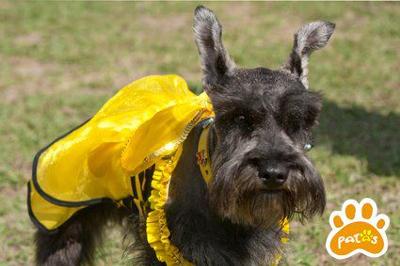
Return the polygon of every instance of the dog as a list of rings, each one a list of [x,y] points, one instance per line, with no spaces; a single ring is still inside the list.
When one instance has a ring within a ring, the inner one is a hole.
[[[282,220],[295,218],[303,221],[323,212],[325,205],[325,192],[323,180],[306,154],[310,148],[311,130],[317,123],[322,106],[321,95],[309,89],[308,76],[308,62],[310,54],[326,45],[336,27],[333,23],[320,21],[310,23],[300,28],[294,36],[294,44],[288,59],[279,70],[273,70],[262,67],[247,69],[237,67],[222,43],[222,27],[214,13],[206,7],[200,6],[195,9],[193,30],[201,61],[203,87],[213,106],[215,117],[197,125],[191,130],[184,142],[181,156],[172,174],[168,190],[168,199],[164,207],[170,240],[186,261],[196,265],[270,265],[276,263],[278,257],[284,255],[285,249],[282,238],[288,237],[282,228]],[[111,222],[124,225],[127,233],[134,239],[128,250],[132,255],[133,265],[164,265],[146,238],[146,225],[136,206],[119,205],[114,202],[102,202],[80,210],[54,233],[36,231],[36,261],[38,265],[80,265],[93,263],[95,248],[101,244],[104,228]],[[204,127],[208,128],[207,142],[212,175],[210,182],[206,183],[198,165],[199,158],[198,147],[199,139]],[[150,168],[145,171],[151,175],[155,170]]]

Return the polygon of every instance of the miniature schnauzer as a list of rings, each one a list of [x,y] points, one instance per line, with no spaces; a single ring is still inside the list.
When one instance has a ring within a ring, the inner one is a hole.
[[[278,255],[285,253],[281,239],[285,234],[281,229],[280,223],[284,218],[304,220],[323,212],[325,205],[325,191],[323,181],[306,153],[310,146],[311,130],[317,122],[322,105],[320,94],[310,90],[308,82],[308,62],[310,54],[326,45],[335,28],[334,23],[319,21],[310,23],[300,28],[294,36],[293,48],[288,59],[280,69],[274,70],[262,67],[250,69],[237,67],[225,49],[221,39],[222,27],[213,12],[200,5],[195,11],[193,30],[200,57],[203,76],[203,87],[213,105],[215,117],[209,132],[209,145],[213,177],[207,186],[195,161],[200,128],[195,126],[184,143],[182,155],[172,176],[165,213],[166,213],[171,242],[179,249],[185,259],[196,265],[272,265]],[[103,203],[82,210],[63,226],[57,234],[48,235],[42,232],[36,233],[36,260],[39,265],[79,265],[93,262],[95,247],[100,244],[103,230],[110,221],[123,223],[135,240],[129,249],[134,260],[133,265],[161,265],[144,236],[143,224],[135,211],[109,203]]]

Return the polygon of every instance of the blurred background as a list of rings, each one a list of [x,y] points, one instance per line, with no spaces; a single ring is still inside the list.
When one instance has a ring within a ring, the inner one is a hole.
[[[289,253],[285,263],[291,265],[400,265],[400,54],[400,3],[210,3],[206,5],[216,12],[224,28],[223,39],[228,50],[239,66],[253,67],[262,66],[277,68],[285,61],[291,49],[293,34],[303,23],[315,20],[328,20],[336,23],[336,32],[326,48],[313,54],[310,61],[310,83],[312,88],[322,92],[325,100],[320,125],[315,134],[315,147],[310,154],[326,181],[328,202],[327,209],[323,216],[303,225],[297,222],[292,223]],[[192,36],[192,14],[197,3],[87,3],[0,1],[0,265],[32,265],[32,241],[33,227],[28,217],[25,203],[26,195],[26,181],[30,178],[31,162],[36,151],[60,135],[93,115],[119,88],[140,77],[151,74],[175,73],[183,76],[195,91],[201,91],[199,60]],[[391,223],[388,230],[389,246],[387,254],[377,260],[359,256],[340,262],[330,258],[325,249],[325,241],[330,229],[328,218],[331,211],[339,209],[343,201],[350,198],[359,200],[367,196],[377,201],[379,210],[390,217]],[[98,252],[97,265],[124,265],[122,237],[118,230],[112,229],[109,234],[106,246]]]

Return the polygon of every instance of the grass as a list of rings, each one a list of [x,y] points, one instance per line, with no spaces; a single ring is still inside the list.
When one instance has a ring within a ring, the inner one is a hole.
[[[191,23],[195,3],[71,3],[2,1],[0,5],[0,197],[0,265],[32,265],[32,241],[33,227],[28,218],[25,203],[25,183],[30,177],[30,165],[35,152],[53,139],[92,115],[117,90],[135,78],[150,74],[178,73],[188,80],[192,87],[199,88],[201,78],[197,52],[192,40]],[[400,5],[395,3],[209,3],[210,7],[216,11],[225,29],[224,42],[238,65],[252,67],[261,65],[276,68],[284,62],[290,50],[293,32],[304,22],[321,19],[333,21],[337,24],[335,35],[327,48],[313,55],[310,64],[310,85],[324,94],[324,108],[319,128],[316,132],[316,148],[310,153],[326,181],[328,201],[327,212],[304,226],[294,221],[289,246],[290,252],[286,259],[289,265],[333,265],[340,264],[326,253],[324,243],[329,230],[328,218],[331,211],[340,208],[340,203],[349,198],[360,199],[370,197],[376,200],[381,211],[390,216],[391,224],[388,230],[389,250],[383,257],[375,259],[360,256],[339,263],[345,265],[400,265],[400,259],[400,147],[399,127],[400,123],[400,77],[398,73],[400,58]],[[114,231],[98,256],[98,265],[118,265],[122,254],[119,233]]]

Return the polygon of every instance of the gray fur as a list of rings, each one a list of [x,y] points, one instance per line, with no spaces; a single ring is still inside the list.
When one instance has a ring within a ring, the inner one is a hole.
[[[212,11],[204,7],[200,6],[196,8],[194,17],[193,28],[195,40],[201,59],[201,67],[204,75],[203,82],[205,84],[214,84],[221,76],[232,74],[235,68],[235,64],[225,49],[222,43],[222,27],[217,18]]]
[[[327,43],[332,35],[336,25],[330,22],[322,21],[316,21],[305,25],[299,29],[295,35],[293,49],[288,62],[284,65],[283,69],[287,70],[300,77],[300,79],[305,87],[308,89],[309,88],[308,77],[308,65],[309,55],[316,50],[323,48]]]

